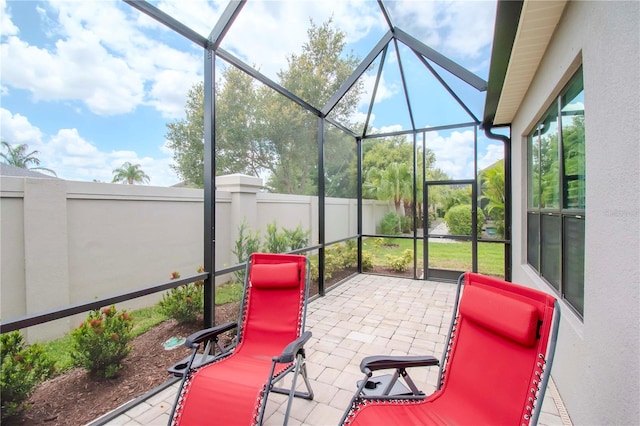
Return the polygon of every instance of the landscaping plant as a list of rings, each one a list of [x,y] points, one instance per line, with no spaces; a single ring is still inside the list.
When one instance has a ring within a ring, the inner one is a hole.
[[[266,240],[262,250],[267,253],[283,253],[287,251],[289,247],[289,243],[287,235],[284,231],[278,229],[277,223],[275,222],[267,224]]]
[[[83,367],[97,378],[111,378],[116,376],[118,371],[122,368],[121,362],[131,350],[129,343],[132,338],[133,317],[124,310],[118,313],[114,305],[98,310],[94,310],[90,312],[86,320],[76,329],[71,332],[73,349],[72,356],[76,365]]]
[[[471,205],[465,204],[461,204],[450,208],[445,215],[445,221],[449,230],[450,234],[457,235],[472,235],[472,220],[471,213],[472,209]],[[477,234],[479,238],[481,236],[482,228],[485,218],[483,211],[479,208],[477,211]]]
[[[402,224],[400,216],[393,212],[389,212],[384,216],[379,225],[379,233],[386,235],[400,235],[402,232]]]
[[[0,354],[1,358],[0,385],[1,419],[13,416],[19,412],[21,403],[29,397],[36,385],[50,377],[54,371],[54,362],[48,358],[39,344],[26,345],[22,335],[18,330],[0,335]]]
[[[248,228],[244,219],[239,228],[238,235],[233,252],[236,256],[238,263],[245,263],[251,254],[260,250],[260,237],[259,232],[255,233]],[[245,277],[245,268],[234,272],[237,282],[243,284]]]
[[[404,272],[407,270],[408,266],[413,260],[413,254],[412,250],[405,249],[401,256],[397,256],[389,255],[386,256],[387,265],[392,271],[397,272]]]
[[[163,298],[159,301],[158,305],[161,312],[168,317],[176,319],[179,323],[191,322],[195,322],[199,314],[204,311],[204,289],[202,280],[174,288],[163,294]],[[181,276],[176,272],[173,272],[170,277],[175,280]],[[197,272],[202,272],[203,268],[199,268]]]
[[[289,250],[295,250],[303,248],[307,246],[309,241],[310,231],[303,231],[302,226],[298,225],[295,229],[290,230],[290,229],[283,228],[283,231],[286,237]]]
[[[238,235],[233,252],[236,256],[238,263],[245,263],[249,258],[251,254],[260,251],[268,253],[283,253],[306,247],[308,244],[310,231],[304,231],[300,225],[294,229],[278,228],[276,221],[268,224],[264,244],[261,243],[260,232],[254,232],[248,228],[244,219],[238,230]],[[245,268],[234,272],[237,283],[244,283],[245,273]]]

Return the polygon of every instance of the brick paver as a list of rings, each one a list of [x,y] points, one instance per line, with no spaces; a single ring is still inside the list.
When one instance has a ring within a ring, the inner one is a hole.
[[[356,381],[363,377],[358,366],[363,356],[382,355],[433,354],[439,358],[443,350],[455,294],[455,285],[369,275],[358,275],[308,304],[307,327],[314,334],[307,346],[309,376],[316,395],[314,402],[295,398],[289,421],[289,425],[337,425],[356,388]],[[174,386],[149,399],[108,423],[110,425],[165,425],[178,385]],[[545,395],[539,426],[571,425],[569,420],[560,416],[558,406],[562,406],[554,389]],[[285,395],[271,394],[266,408],[265,425],[282,425],[286,408]],[[426,368],[411,374],[419,387],[428,394],[434,390],[437,377],[437,368]]]

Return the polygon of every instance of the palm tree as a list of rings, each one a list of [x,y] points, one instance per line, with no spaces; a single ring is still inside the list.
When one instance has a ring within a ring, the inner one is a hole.
[[[32,170],[40,170],[45,171],[57,176],[53,170],[44,167],[40,167],[40,161],[37,157],[39,151],[35,150],[28,153],[28,144],[18,144],[14,146],[5,141],[0,141],[1,145],[5,152],[0,153],[0,157],[4,160],[4,163],[15,167]]]
[[[129,162],[125,162],[122,166],[113,170],[114,177],[113,178],[112,183],[118,183],[118,182],[130,184],[141,183],[148,183],[150,179],[148,175],[142,170],[140,164],[133,164]]]
[[[481,198],[488,201],[486,208],[488,214],[496,223],[497,232],[500,237],[504,237],[504,233],[505,193],[504,168],[504,161],[500,160],[491,167],[484,170],[481,177],[482,185],[482,194]]]
[[[374,167],[368,171],[366,180],[363,185],[366,192],[380,200],[393,200],[396,212],[399,216],[401,213],[401,207],[403,199],[411,199],[412,195],[412,173],[406,163],[390,163],[385,170],[380,170]]]

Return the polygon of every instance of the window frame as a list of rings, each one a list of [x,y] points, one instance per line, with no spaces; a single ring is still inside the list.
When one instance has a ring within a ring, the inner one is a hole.
[[[525,222],[526,249],[525,258],[527,263],[550,288],[563,299],[572,310],[582,319],[584,315],[584,244],[586,220],[586,184],[585,155],[583,150],[583,192],[584,204],[579,207],[565,207],[568,202],[569,179],[565,174],[565,159],[566,149],[563,132],[563,98],[575,85],[579,78],[582,89],[575,94],[584,93],[584,79],[582,65],[573,74],[568,82],[552,100],[526,137],[526,186],[527,184]],[[558,207],[544,207],[543,194],[545,187],[542,182],[543,166],[541,142],[544,136],[551,133],[543,128],[545,121],[555,122],[556,126],[555,135],[557,139],[556,153],[552,157],[556,163],[550,166],[557,168],[557,180],[552,183],[557,185]],[[568,248],[565,223],[573,219],[582,220],[582,245],[583,253],[581,258],[582,278],[581,286],[582,294],[581,300],[576,301],[572,295],[567,295],[566,284],[570,283],[574,285],[571,289],[575,294],[575,282],[574,277],[567,278],[566,272],[571,268],[566,267],[567,262],[577,260],[567,258],[571,253]],[[549,260],[549,256],[542,256],[545,245],[543,224],[545,215],[558,217],[560,229],[558,254],[557,259],[552,259],[554,263],[551,268],[556,267],[559,275],[557,286],[544,274],[543,259]],[[555,120],[549,118],[554,111],[556,115]],[[582,145],[586,144],[586,136],[582,137]],[[530,240],[532,234],[535,238],[535,245]],[[534,217],[536,223],[530,222]],[[581,115],[584,117],[584,106]],[[537,250],[533,254],[530,250]],[[530,262],[535,260],[536,264]]]

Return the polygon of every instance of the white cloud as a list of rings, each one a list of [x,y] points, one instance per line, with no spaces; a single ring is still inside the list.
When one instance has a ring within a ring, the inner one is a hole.
[[[436,160],[434,167],[442,169],[446,173],[453,179],[469,179],[474,177],[473,161],[474,159],[474,134],[473,130],[467,130],[463,131],[453,131],[448,136],[443,136],[438,132],[426,132],[426,147],[431,150],[435,155]]]
[[[41,165],[54,170],[60,178],[70,180],[91,181],[95,179],[104,182],[111,182],[113,176],[112,171],[126,161],[141,165],[143,170],[150,178],[150,184],[158,186],[169,186],[178,182],[178,178],[169,166],[172,162],[171,151],[164,147],[159,147],[158,157],[139,157],[135,151],[118,151],[104,152],[91,142],[83,138],[75,128],[67,129],[61,129],[54,135],[46,135],[37,127],[31,124],[27,118],[19,114],[13,114],[4,108],[0,108],[0,119],[2,139],[12,144],[25,143],[29,145],[29,149],[39,151],[38,157],[41,161]]]
[[[373,133],[380,133],[384,134],[385,133],[389,133],[401,131],[403,130],[403,126],[399,124],[394,124],[396,125],[383,126],[379,129],[375,128],[373,128]]]
[[[138,13],[131,9],[133,19],[123,12],[129,7],[118,2],[87,1],[83,2],[49,2],[45,8],[38,7],[43,30],[53,41],[45,46],[32,45],[13,35],[2,41],[1,52],[3,86],[28,90],[36,101],[45,100],[54,101],[69,100],[82,102],[89,110],[98,115],[124,114],[135,110],[137,106],[147,104],[156,107],[164,116],[172,118],[181,116],[186,92],[193,83],[201,79],[202,67],[202,56],[198,50],[182,52],[150,38],[137,25]],[[3,14],[3,25],[9,18]],[[145,94],[145,87],[152,89]]]
[[[584,111],[584,103],[580,101],[575,101],[563,107],[563,111],[565,112],[574,111]]]
[[[488,167],[492,165],[499,160],[504,159],[504,145],[496,144],[490,144],[486,147],[486,151],[482,157],[478,159],[478,171]]]
[[[261,69],[265,75],[275,79],[277,71],[287,68],[287,56],[301,53],[302,43],[307,40],[307,32],[310,17],[318,26],[332,17],[334,26],[345,32],[345,42],[355,43],[368,35],[373,28],[379,28],[385,25],[384,20],[376,4],[370,1],[347,1],[329,0],[325,1],[248,1],[222,43],[225,48],[237,54],[240,58]]]
[[[384,71],[380,78],[376,92],[375,104],[387,99],[391,98],[400,91],[400,87],[396,84],[388,84],[385,80]],[[373,92],[377,75],[377,69],[375,74],[367,74],[363,76],[364,89],[358,107],[366,110],[371,102],[371,96]]]
[[[193,29],[204,37],[208,37],[223,11],[227,1],[221,0],[208,1],[198,0],[180,1],[162,0],[157,3],[156,7]]]
[[[495,10],[495,2],[481,1],[459,1],[451,3],[450,7],[447,11],[449,14],[449,31],[443,41],[443,52],[451,52],[455,55],[464,58],[477,58],[485,47],[490,46],[492,41]]]
[[[181,117],[184,113],[184,106],[186,98],[186,94],[193,85],[202,79],[195,73],[191,74],[174,70],[164,70],[157,73],[151,87],[149,104],[155,107],[166,118],[174,118]]]
[[[34,146],[42,143],[43,133],[29,122],[28,118],[18,113],[13,114],[8,110],[4,108],[0,108],[0,133],[2,140],[3,140],[13,145],[16,144],[28,144],[33,149],[37,149]]]
[[[352,121],[355,123],[365,123],[367,117],[367,113],[365,112],[361,112],[357,111],[353,116]],[[370,119],[369,124],[373,123],[375,119],[375,114],[372,113]]]
[[[491,45],[495,10],[495,1],[450,1],[446,2],[426,1],[387,2],[393,24],[406,31],[426,44],[446,55],[459,59],[476,58],[481,54],[483,49]]]
[[[97,42],[91,33],[86,32],[84,39],[60,40],[56,43],[56,51],[52,53],[44,49],[29,45],[15,37],[10,37],[7,43],[1,45],[1,62],[12,64],[3,68],[3,82],[11,86],[30,91],[36,100],[55,100],[66,99],[83,101],[95,114],[106,115],[130,112],[143,100],[143,82],[139,74],[130,69],[122,59],[112,57]],[[95,44],[87,41],[94,38]]]
[[[19,34],[19,29],[14,25],[11,19],[11,15],[7,7],[6,0],[0,0],[0,35],[4,36],[15,35]]]

